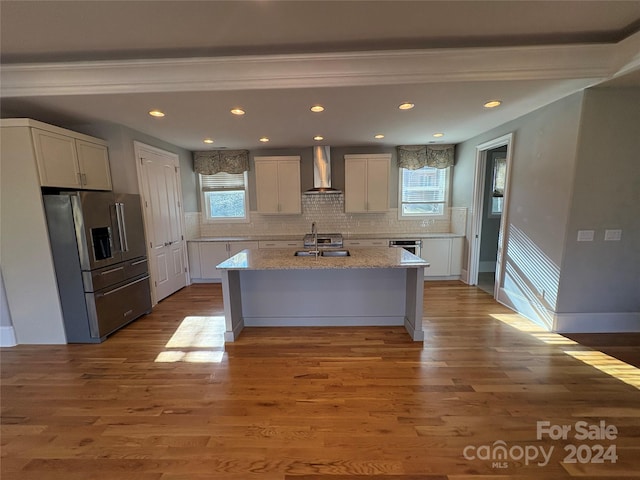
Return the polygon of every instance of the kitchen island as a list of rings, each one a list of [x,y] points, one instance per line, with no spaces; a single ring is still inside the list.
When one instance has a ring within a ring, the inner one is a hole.
[[[350,255],[342,257],[314,256],[294,256],[294,249],[254,249],[244,250],[218,265],[222,273],[223,300],[226,326],[225,341],[231,342],[236,340],[245,326],[371,326],[404,325],[413,340],[421,342],[424,338],[422,322],[424,269],[429,263],[405,250],[382,247],[349,248]]]

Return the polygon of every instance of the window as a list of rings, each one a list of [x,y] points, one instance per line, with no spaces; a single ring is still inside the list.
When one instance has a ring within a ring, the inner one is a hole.
[[[505,185],[506,163],[506,158],[494,158],[493,162],[492,185],[490,216],[501,216],[503,209],[503,200]]]
[[[222,172],[212,175],[200,175],[200,182],[202,194],[203,212],[207,221],[237,222],[245,222],[249,221],[248,208],[247,179],[247,173],[231,174]]]
[[[448,199],[449,173],[450,168],[439,169],[432,167],[425,167],[414,170],[400,168],[400,217],[435,216],[443,216]]]

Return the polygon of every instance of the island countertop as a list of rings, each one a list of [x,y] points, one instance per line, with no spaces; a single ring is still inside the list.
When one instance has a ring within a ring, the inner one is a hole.
[[[322,269],[353,269],[408,268],[425,267],[430,266],[428,262],[404,249],[383,247],[353,248],[347,248],[351,255],[345,257],[301,256],[294,256],[295,249],[246,249],[219,264],[216,268],[224,270],[299,270]]]

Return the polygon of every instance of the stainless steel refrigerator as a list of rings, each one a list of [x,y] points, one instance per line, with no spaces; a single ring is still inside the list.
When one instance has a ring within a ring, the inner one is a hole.
[[[140,195],[82,191],[43,196],[50,241],[64,321],[66,335],[68,343],[96,343],[104,341],[108,335],[151,310],[151,296]]]

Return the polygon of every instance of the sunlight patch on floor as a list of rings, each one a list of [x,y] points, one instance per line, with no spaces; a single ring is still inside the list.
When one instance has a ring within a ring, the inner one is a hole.
[[[574,350],[571,346],[579,345],[578,343],[562,335],[547,331],[541,326],[518,314],[491,314],[490,316],[506,324],[532,336],[550,345],[565,346],[562,350],[567,354],[595,368],[628,384],[640,389],[640,369],[597,350]]]
[[[165,346],[167,350],[162,352],[156,357],[155,362],[169,363],[178,362],[201,363],[220,363],[224,355],[224,343],[225,321],[224,316],[187,316],[182,321]]]
[[[187,352],[175,350],[176,351],[166,351],[159,354],[155,360],[158,363],[173,363],[177,362],[200,363],[219,363],[223,360],[224,351],[187,351]]]
[[[566,353],[579,360],[605,373],[615,377],[628,384],[640,389],[640,369],[599,351],[589,350],[583,350],[577,351],[567,350]]]

